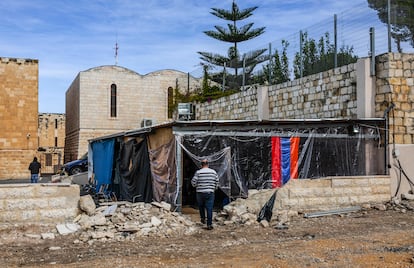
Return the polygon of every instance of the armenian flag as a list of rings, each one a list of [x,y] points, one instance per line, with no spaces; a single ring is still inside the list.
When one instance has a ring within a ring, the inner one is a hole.
[[[271,137],[271,166],[272,184],[272,188],[276,188],[282,186],[289,181],[290,177],[294,179],[298,177],[298,156],[300,137]]]

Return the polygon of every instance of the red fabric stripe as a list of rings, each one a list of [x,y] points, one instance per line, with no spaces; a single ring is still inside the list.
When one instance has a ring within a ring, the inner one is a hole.
[[[291,154],[290,159],[291,161],[290,166],[290,170],[291,178],[297,178],[298,176],[298,158],[299,144],[300,138],[298,137],[291,137],[290,140],[290,146]]]
[[[281,171],[281,152],[280,141],[280,137],[271,137],[271,143],[272,147],[271,154],[271,161],[272,187],[273,188],[281,187],[282,176]]]

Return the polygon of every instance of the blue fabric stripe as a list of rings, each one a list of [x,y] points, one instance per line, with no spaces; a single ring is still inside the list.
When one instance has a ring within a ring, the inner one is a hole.
[[[93,157],[93,168],[95,176],[96,190],[99,191],[101,185],[106,184],[110,184],[111,182],[113,162],[114,147],[115,139],[111,139],[104,141],[97,141],[92,143]]]
[[[290,144],[290,138],[281,138],[281,162],[282,168],[281,166],[282,174],[282,185],[288,182],[290,178],[290,157],[291,153]]]

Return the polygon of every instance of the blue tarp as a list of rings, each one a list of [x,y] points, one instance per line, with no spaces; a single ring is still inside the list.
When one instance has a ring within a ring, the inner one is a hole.
[[[113,167],[113,163],[114,147],[115,139],[108,140],[98,141],[92,143],[93,157],[93,166],[95,177],[96,190],[98,193],[102,185],[107,185],[111,184],[112,173]]]

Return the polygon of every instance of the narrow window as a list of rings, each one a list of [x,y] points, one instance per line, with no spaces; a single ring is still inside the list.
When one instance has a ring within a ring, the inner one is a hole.
[[[173,117],[174,105],[173,92],[174,94],[173,89],[172,87],[168,87],[168,118],[172,118]]]
[[[58,137],[55,137],[55,147],[58,147]]]
[[[52,154],[49,153],[44,155],[46,156],[46,160],[45,163],[46,161],[46,166],[52,166]]]
[[[55,129],[59,128],[58,127],[58,119],[55,119]]]
[[[112,84],[111,87],[111,100],[110,105],[111,117],[116,117],[117,115],[117,86],[114,84]]]

